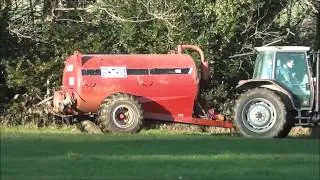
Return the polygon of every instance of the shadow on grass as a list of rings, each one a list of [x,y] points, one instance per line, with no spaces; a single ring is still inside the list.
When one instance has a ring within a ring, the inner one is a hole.
[[[240,179],[317,179],[319,172],[319,142],[315,140],[295,139],[251,139],[223,137],[217,137],[202,135],[179,135],[175,136],[153,135],[110,135],[56,134],[52,135],[48,134],[19,134],[1,136],[1,179],[221,179],[225,178]]]
[[[26,135],[19,137],[13,136],[5,137],[1,139],[1,147],[2,153],[9,149],[7,156],[22,157],[29,156],[54,155],[60,155],[68,151],[77,152],[85,155],[95,153],[93,154],[124,155],[147,154],[191,155],[195,154],[208,155],[230,152],[237,154],[248,154],[252,153],[265,154],[300,154],[304,154],[319,155],[320,148],[319,141],[311,139],[296,138],[284,139],[247,139],[239,137],[217,137],[201,135],[179,135],[175,136],[143,135],[69,135],[59,134],[52,135],[48,134],[38,135]]]

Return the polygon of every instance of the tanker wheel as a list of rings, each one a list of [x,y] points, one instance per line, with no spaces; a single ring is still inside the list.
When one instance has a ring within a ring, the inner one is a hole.
[[[125,94],[118,93],[106,98],[105,99],[100,106],[98,114],[98,122],[102,131],[105,132],[133,133],[137,132],[142,128],[143,111],[141,106],[137,100],[133,96]]]
[[[272,91],[264,88],[255,88],[247,91],[240,95],[240,96],[236,102],[236,105],[234,111],[234,123],[236,128],[239,133],[246,137],[266,138],[281,137],[286,137],[290,131],[291,127],[291,124],[288,117],[286,108],[280,97]]]

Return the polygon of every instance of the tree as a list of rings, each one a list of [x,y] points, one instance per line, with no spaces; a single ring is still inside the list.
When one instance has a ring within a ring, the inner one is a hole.
[[[315,19],[316,26],[314,42],[314,48],[320,50],[320,0],[314,0],[313,3],[313,8]]]
[[[228,56],[240,53],[250,52],[254,47],[276,42],[280,45],[293,44],[306,45],[313,40],[316,35],[319,39],[319,24],[314,17],[319,18],[318,8],[319,1],[315,0],[300,1],[296,0],[215,0],[199,0],[193,1],[185,0],[50,0],[4,0],[0,5],[0,21],[1,47],[0,51],[2,68],[6,86],[12,88],[14,93],[27,94],[32,97],[34,102],[39,101],[45,94],[47,78],[51,83],[51,87],[59,88],[64,58],[75,50],[79,50],[84,53],[94,52],[107,53],[163,53],[179,44],[187,43],[200,45],[211,65],[211,80],[202,95],[208,106],[214,106],[223,111],[232,97],[235,87],[239,79],[246,79],[250,77],[252,69],[252,62],[251,57],[243,57],[236,60],[230,60]],[[319,41],[315,40],[313,46],[319,46]],[[317,24],[317,29],[312,26]]]

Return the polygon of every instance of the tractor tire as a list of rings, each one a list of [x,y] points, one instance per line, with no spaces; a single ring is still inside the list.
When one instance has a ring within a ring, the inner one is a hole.
[[[287,109],[279,96],[274,92],[270,90],[263,88],[255,88],[247,91],[240,95],[236,102],[234,113],[234,124],[237,131],[245,137],[263,138],[286,137],[290,131],[291,127],[292,127],[290,117],[287,113]]]
[[[284,138],[288,136],[291,130],[294,126],[294,119],[295,115],[294,117],[295,112],[285,111],[287,112],[286,117],[286,122],[283,127],[282,132],[281,130],[277,136],[279,138]]]
[[[98,114],[98,121],[100,129],[104,132],[129,133],[136,133],[140,131],[142,127],[143,113],[142,106],[133,96],[126,94],[117,93],[104,99],[100,106]]]

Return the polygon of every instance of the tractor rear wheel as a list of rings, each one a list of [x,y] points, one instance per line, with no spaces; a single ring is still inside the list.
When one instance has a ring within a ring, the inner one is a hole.
[[[281,137],[286,137],[290,131],[291,128],[289,119],[286,108],[280,97],[274,92],[270,90],[263,88],[255,88],[247,91],[240,95],[236,103],[234,111],[234,123],[238,132],[246,137],[266,138]]]
[[[132,96],[127,94],[118,93],[113,95],[106,98],[105,99],[100,106],[98,114],[98,122],[102,131],[105,132],[133,133],[135,133],[141,130],[142,124],[143,115],[143,111],[141,106],[139,102]]]

